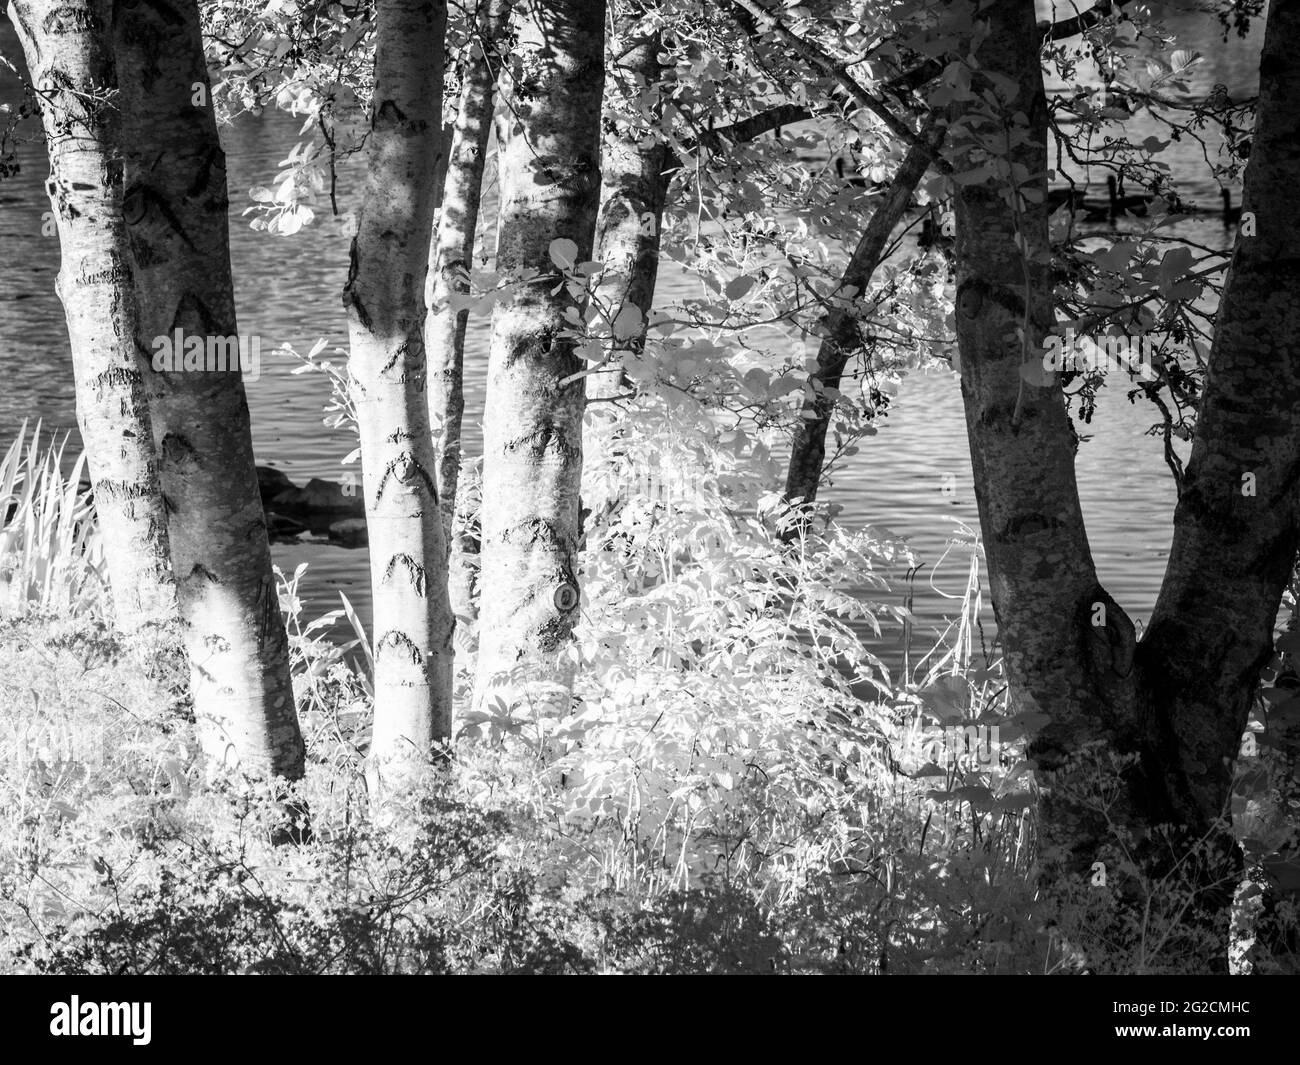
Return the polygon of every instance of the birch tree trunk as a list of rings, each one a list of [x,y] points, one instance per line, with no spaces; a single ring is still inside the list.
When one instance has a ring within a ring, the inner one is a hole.
[[[443,0],[378,0],[375,75],[367,176],[345,293],[361,440],[375,621],[375,720],[371,750],[371,780],[378,785],[415,775],[428,763],[435,744],[450,739],[452,720],[453,619],[448,601],[446,555],[426,386],[424,285],[428,267],[428,239],[438,194],[435,178],[441,149],[440,124],[447,11]]]
[[[457,620],[462,645],[472,639],[477,620],[478,535],[477,530],[477,505],[461,498],[464,348],[469,314],[468,308],[454,306],[456,299],[470,293],[469,276],[474,257],[485,166],[492,132],[499,62],[495,47],[509,23],[509,0],[480,0],[476,36],[469,41],[463,57],[463,82],[457,118],[452,129],[440,216],[431,242],[429,274],[426,284],[428,311],[424,333],[429,365],[429,418],[438,436],[438,490],[448,548],[448,590],[452,613]],[[477,485],[471,493],[477,499]]]
[[[860,347],[858,336],[857,302],[865,292],[887,246],[891,234],[901,220],[916,187],[924,175],[931,157],[943,141],[944,127],[932,116],[920,132],[924,144],[914,144],[908,151],[893,178],[889,189],[874,211],[857,244],[835,293],[831,296],[817,355],[817,368],[809,378],[813,393],[806,398],[794,437],[784,494],[786,501],[815,501],[825,462],[825,441],[835,403],[826,395],[825,388],[838,389],[849,360]],[[786,534],[792,539],[798,535],[797,525]]]
[[[429,366],[429,404],[431,421],[440,434],[438,489],[446,535],[453,533],[458,478],[461,464],[461,431],[464,408],[463,361],[469,309],[452,305],[455,299],[470,294],[469,275],[473,262],[485,165],[491,133],[499,59],[494,48],[509,21],[509,0],[481,0],[476,33],[467,44],[462,63],[462,88],[456,122],[453,127],[442,197],[441,211],[432,243],[427,284],[429,312],[423,329]]]
[[[599,131],[603,80],[604,0],[530,0],[518,10],[518,55],[528,80],[513,86],[509,127],[502,151],[497,272],[516,288],[494,311],[484,436],[480,640],[474,702],[480,708],[500,697],[508,706],[523,702],[567,711],[570,681],[556,658],[571,636],[580,603],[576,573],[584,400],[582,379],[562,384],[581,369],[563,315],[575,303],[566,286],[556,284],[548,250],[553,240],[570,240],[578,262],[590,259],[599,197]],[[522,280],[530,271],[549,275],[541,280]]]
[[[132,72],[122,91],[127,170],[125,207],[141,309],[138,336],[156,358],[146,378],[167,506],[172,559],[191,670],[192,693],[203,747],[214,763],[257,777],[300,778],[304,771],[304,747],[296,713],[288,650],[255,472],[249,416],[239,356],[241,344],[252,367],[255,339],[238,333],[230,263],[225,158],[218,138],[200,32],[197,0],[162,4],[129,0],[118,5],[114,25],[120,69]],[[160,362],[160,340],[179,336],[202,346],[202,358]]]
[[[8,11],[20,37],[31,76],[41,96],[41,113],[52,171],[47,186],[60,241],[62,260],[56,288],[65,309],[71,345],[79,425],[89,464],[98,524],[104,539],[116,624],[126,632],[175,616],[176,600],[168,552],[166,520],[144,384],[135,342],[138,314],[127,230],[123,214],[124,184],[117,80],[111,33],[111,4],[105,0],[77,0],[72,4],[45,0],[15,0]]]

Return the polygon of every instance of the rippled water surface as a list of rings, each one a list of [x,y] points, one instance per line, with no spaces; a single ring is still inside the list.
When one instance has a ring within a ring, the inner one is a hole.
[[[262,337],[262,378],[248,386],[258,462],[277,464],[299,483],[314,475],[337,480],[351,441],[321,424],[327,389],[320,375],[293,375],[294,362],[268,355],[283,342],[305,352],[321,336],[337,347],[345,344],[346,324],[339,293],[346,275],[348,248],[341,223],[321,213],[319,222],[291,238],[270,239],[250,230],[242,217],[248,187],[268,181],[295,138],[298,124],[284,115],[271,114],[224,129],[232,202],[231,233],[241,333]],[[977,522],[960,396],[953,374],[914,376],[904,381],[889,418],[839,473],[825,497],[843,505],[842,521],[854,526],[869,523],[906,537],[928,565],[916,583],[914,608],[924,629],[938,626],[953,607],[939,592],[960,593],[965,581],[967,555],[960,549],[936,570],[955,527]],[[53,289],[59,258],[56,238],[42,236],[47,164],[39,144],[20,148],[23,171],[0,186],[0,308],[0,439],[9,440],[23,419],[41,418],[49,426],[75,429],[72,377],[62,310]],[[1092,544],[1101,578],[1113,595],[1144,620],[1154,603],[1170,539],[1174,490],[1157,440],[1143,434],[1154,418],[1148,409],[1131,408],[1118,390],[1103,401],[1078,456],[1078,476]],[[1175,5],[1164,5],[1181,44],[1206,54],[1192,83],[1195,92],[1222,81],[1238,97],[1254,91],[1259,40],[1221,42],[1206,18],[1178,14]],[[276,546],[276,560],[285,569],[309,561],[308,613],[317,613],[336,605],[335,590],[342,589],[369,614],[365,552],[306,544]],[[466,362],[466,448],[477,451],[484,389],[485,322],[473,330]],[[1218,192],[1195,145],[1185,142],[1166,153],[1185,196],[1200,203],[1217,203]],[[1186,222],[1186,234],[1210,247],[1226,247],[1230,238],[1216,218]],[[0,101],[17,102],[16,81],[0,66]],[[0,30],[0,50],[15,60],[20,53],[8,24]],[[686,295],[682,282],[667,277],[660,291],[666,301]]]

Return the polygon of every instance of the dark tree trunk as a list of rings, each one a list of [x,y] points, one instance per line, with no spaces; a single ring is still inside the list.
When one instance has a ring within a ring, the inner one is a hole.
[[[1193,894],[1180,923],[1205,969],[1223,968],[1228,914],[1241,863],[1226,824],[1234,764],[1261,669],[1271,655],[1276,610],[1296,558],[1300,462],[1300,213],[1291,194],[1300,176],[1300,66],[1293,54],[1300,13],[1293,5],[1272,4],[1261,69],[1261,92],[1244,206],[1255,215],[1258,235],[1240,237],[1221,303],[1194,447],[1176,516],[1172,554],[1149,630],[1139,646],[1130,620],[1097,582],[1081,517],[1073,468],[1074,443],[1056,375],[1041,373],[1042,340],[1053,319],[1046,273],[1045,116],[1032,0],[997,0],[985,10],[991,29],[979,52],[981,70],[1014,79],[1020,90],[994,117],[973,103],[959,117],[982,126],[986,137],[1011,136],[1008,158],[1027,197],[1012,198],[1005,179],[960,186],[956,197],[958,281],[956,313],[963,394],[991,586],[1015,707],[1042,713],[1048,719],[1029,749],[1046,789],[1039,824],[1046,887],[1064,872],[1080,875],[1125,832],[1148,885],[1163,880]],[[1124,788],[1106,794],[1103,779],[1113,758],[1121,759]],[[962,159],[962,135],[953,129],[956,171],[971,168]],[[1001,117],[1027,114],[1028,128]],[[1141,906],[1141,889],[1131,889],[1128,900]]]
[[[1168,816],[1193,839],[1207,839],[1218,866],[1236,871],[1236,847],[1227,829],[1234,765],[1262,669],[1272,656],[1275,616],[1295,563],[1300,533],[1300,208],[1294,196],[1300,177],[1300,61],[1294,46],[1300,34],[1300,7],[1272,0],[1260,65],[1260,92],[1242,208],[1255,216],[1255,235],[1239,236],[1223,291],[1194,442],[1174,520],[1174,538],[1160,595],[1137,656],[1146,692],[1145,737]],[[1218,907],[1220,927],[1226,927],[1236,876],[1208,885],[1206,908]]]
[[[849,360],[859,350],[857,304],[867,289],[884,251],[932,157],[943,141],[944,127],[932,117],[921,132],[925,144],[911,146],[898,169],[887,192],[874,211],[852,255],[837,289],[830,297],[817,356],[817,368],[810,377],[812,392],[803,405],[801,420],[795,432],[784,494],[787,501],[812,502],[816,497],[825,461],[825,441],[835,404],[825,393],[825,388],[838,389]],[[797,536],[797,528],[791,528],[789,536]]]
[[[476,33],[467,44],[462,61],[462,89],[456,122],[453,126],[439,221],[432,243],[427,286],[429,311],[424,332],[429,368],[429,401],[431,421],[441,431],[438,467],[438,491],[447,535],[453,534],[458,478],[461,465],[461,428],[464,409],[463,362],[469,309],[452,307],[453,298],[470,294],[469,273],[473,263],[484,172],[492,127],[499,59],[494,49],[509,20],[509,0],[481,0]],[[456,614],[470,613],[469,603],[452,603]],[[452,545],[452,565],[456,565],[456,547]]]
[[[1005,177],[959,186],[955,195],[957,280],[955,317],[960,356],[961,384],[994,607],[1017,708],[1045,713],[1051,718],[1039,737],[1037,753],[1043,771],[1054,772],[1100,730],[1116,686],[1132,685],[1134,631],[1130,621],[1098,585],[1083,521],[1074,471],[1075,442],[1058,377],[1033,372],[1042,359],[1043,341],[1054,320],[1047,269],[1046,113],[1033,0],[997,0],[985,10],[991,31],[978,50],[981,70],[1013,80],[1019,91],[993,112],[981,98],[964,108],[948,137],[957,173],[977,165],[967,155],[981,137],[1012,145],[1004,158],[1029,179],[1015,196]],[[1104,625],[1092,626],[1094,604],[1104,605]],[[1009,115],[1027,115],[1028,124],[1012,125]]]
[[[587,379],[587,401],[612,398],[624,390],[623,362],[626,355],[642,349],[648,317],[653,305],[659,265],[660,232],[669,178],[666,173],[672,154],[662,139],[644,144],[654,133],[644,128],[642,114],[619,114],[617,106],[607,109],[602,155],[602,196],[595,241],[595,258],[604,267],[598,293],[613,319],[629,305],[641,314],[640,328],[615,337],[609,363]],[[666,73],[658,58],[661,48],[658,32],[623,42],[614,76],[632,90],[658,85]],[[615,86],[611,78],[611,96]]]
[[[1223,815],[1232,773],[1231,760],[1239,744],[1260,671],[1272,655],[1275,616],[1295,560],[1300,516],[1300,208],[1294,192],[1300,179],[1300,61],[1294,49],[1300,34],[1300,7],[1273,0],[1261,62],[1261,88],[1242,209],[1255,215],[1257,235],[1239,237],[1223,292],[1194,443],[1174,521],[1174,537],[1164,582],[1138,657],[1150,676],[1154,728],[1175,744],[1166,782],[1177,817],[1202,830]]]
[[[1105,862],[1119,913],[1139,914],[1152,886],[1171,874],[1192,842],[1176,824],[1157,767],[1165,746],[1145,733],[1144,685],[1136,662],[1136,631],[1130,619],[1098,582],[1084,525],[1074,471],[1075,441],[1057,374],[1043,371],[1044,338],[1054,323],[1048,268],[1046,113],[1033,0],[995,0],[984,12],[990,31],[977,52],[983,77],[975,78],[975,99],[960,106],[948,139],[957,176],[982,164],[981,145],[998,145],[997,162],[1008,167],[982,183],[958,183],[955,195],[957,268],[956,317],[962,391],[990,586],[1014,711],[1042,717],[1029,749],[1043,791],[1038,811],[1039,881],[1048,898],[1064,902],[1087,885],[1095,862]],[[1182,951],[1208,950],[1195,964],[1211,968],[1224,953],[1199,931],[1218,921],[1217,905],[1202,898],[1203,910],[1189,911]],[[998,77],[1016,86],[1015,96],[988,103]],[[1138,866],[1120,874],[1123,837]]]

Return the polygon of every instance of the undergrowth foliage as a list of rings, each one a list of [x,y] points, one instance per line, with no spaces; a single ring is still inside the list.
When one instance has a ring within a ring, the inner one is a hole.
[[[276,846],[285,797],[208,779],[196,739],[179,631],[162,624],[148,648],[125,644],[106,625],[101,603],[49,582],[0,622],[0,952],[0,969],[52,973],[831,972],[1034,972],[1181,971],[1200,948],[1181,925],[1186,885],[1136,883],[1119,834],[1105,856],[1110,882],[1066,885],[1048,907],[1035,890],[1034,783],[1022,751],[1033,724],[1008,713],[1000,664],[979,639],[980,553],[973,535],[953,540],[971,563],[957,618],[940,642],[894,676],[872,650],[877,634],[911,630],[888,596],[890,581],[915,563],[907,548],[870,530],[849,533],[820,511],[807,523],[769,493],[771,452],[761,430],[744,431],[686,389],[643,386],[634,414],[595,425],[587,472],[582,621],[569,654],[576,684],[569,714],[465,714],[446,772],[372,810],[363,775],[372,704],[366,636],[350,605],[308,620],[299,570],[280,579],[309,768],[291,803],[311,811],[311,840]],[[86,515],[70,480],[39,494],[13,475],[32,528],[57,529],[59,515]],[[64,540],[79,562],[69,567],[47,535],[5,540],[0,560],[5,572],[35,572],[24,551],[47,552],[58,573],[81,574],[87,540]],[[59,460],[26,451],[23,469],[54,480]],[[326,636],[345,617],[356,632],[347,644]],[[1097,800],[1105,804],[1111,769],[1098,767]],[[964,740],[996,726],[996,744]]]

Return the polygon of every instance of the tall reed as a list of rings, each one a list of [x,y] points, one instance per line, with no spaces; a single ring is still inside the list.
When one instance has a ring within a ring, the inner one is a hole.
[[[67,436],[42,442],[39,422],[28,438],[26,421],[0,464],[0,619],[33,612],[66,616],[98,607],[106,593],[106,574],[101,541],[95,527],[92,499],[80,485],[86,465],[86,454],[79,455],[66,475],[62,472]]]

